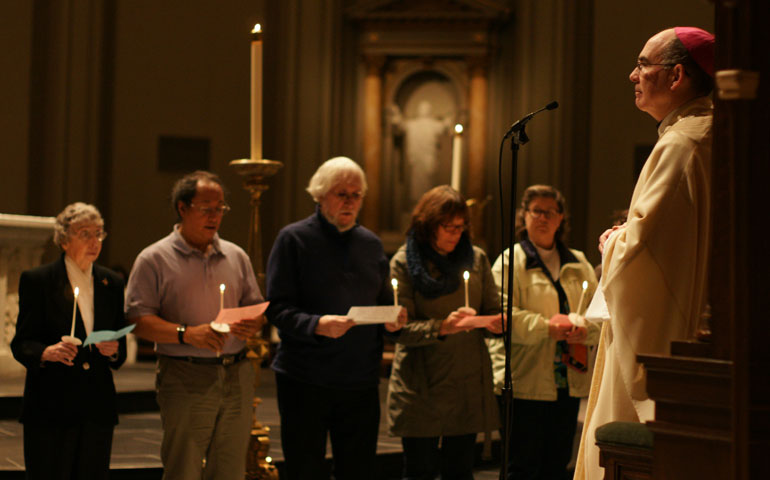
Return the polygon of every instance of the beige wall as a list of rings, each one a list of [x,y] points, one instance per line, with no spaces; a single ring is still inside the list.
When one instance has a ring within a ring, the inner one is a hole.
[[[306,216],[313,207],[303,188],[318,164],[334,154],[356,157],[360,150],[360,112],[355,111],[361,65],[355,51],[355,37],[342,12],[343,0],[226,1],[192,0],[180,1],[120,0],[103,11],[115,21],[100,20],[100,27],[114,23],[114,52],[103,68],[112,70],[111,97],[100,100],[109,114],[107,133],[94,129],[93,120],[81,124],[62,122],[76,131],[70,137],[91,141],[88,128],[107,139],[106,173],[65,189],[64,199],[103,200],[110,234],[102,261],[130,268],[138,251],[169,232],[175,217],[167,201],[176,173],[160,173],[157,168],[157,143],[159,135],[200,136],[211,140],[211,170],[222,175],[231,192],[232,213],[223,221],[222,236],[246,247],[249,201],[228,161],[249,155],[249,29],[258,20],[265,22],[265,156],[286,163],[264,198],[265,251],[282,225]],[[659,29],[680,23],[713,28],[713,6],[707,0],[649,1],[640,4],[603,0],[566,3],[560,0],[518,0],[511,26],[502,32],[500,51],[490,66],[489,133],[487,148],[487,189],[496,196],[488,208],[490,257],[498,255],[497,156],[500,135],[513,120],[555,98],[563,105],[529,125],[532,142],[523,147],[519,190],[528,183],[551,182],[563,189],[574,206],[575,244],[597,262],[595,243],[613,209],[626,207],[633,187],[633,146],[655,142],[655,121],[635,109],[628,73],[645,40]],[[44,175],[48,172],[30,172],[30,100],[37,97],[30,76],[35,3],[19,0],[0,3],[0,38],[5,46],[0,57],[0,163],[0,212],[28,214],[36,192],[28,191],[31,175]],[[94,181],[106,181],[106,197],[94,196]],[[53,196],[47,214],[55,214],[62,205]],[[566,58],[577,41],[580,59]],[[75,169],[94,164],[70,159]],[[573,181],[585,177],[584,185]]]
[[[591,93],[592,98],[590,148],[590,195],[586,217],[588,221],[586,244],[586,253],[593,262],[600,262],[596,247],[598,237],[610,223],[610,216],[613,210],[627,208],[635,182],[633,168],[633,149],[636,144],[652,144],[657,140],[656,121],[636,108],[634,104],[633,87],[628,78],[637,56],[647,39],[660,30],[677,25],[699,26],[713,32],[714,10],[712,3],[705,0],[681,0],[674,2],[663,0],[651,0],[636,3],[611,0],[595,0],[593,66]]]
[[[208,138],[210,142],[210,170],[220,175],[230,191],[231,213],[224,219],[221,230],[222,236],[246,248],[248,229],[248,198],[237,175],[231,172],[228,161],[249,156],[249,114],[250,30],[259,17],[260,2],[244,0],[240,1],[212,2],[207,0],[187,0],[183,2],[158,2],[154,0],[119,1],[117,11],[115,63],[112,201],[112,218],[109,262],[130,268],[136,255],[147,245],[169,233],[176,218],[168,200],[172,184],[182,174],[175,172],[158,172],[157,144],[159,135]]]
[[[5,1],[0,9],[0,66],[0,142],[0,212],[4,213],[27,214],[27,176],[29,104],[32,9],[32,3],[24,0]]]

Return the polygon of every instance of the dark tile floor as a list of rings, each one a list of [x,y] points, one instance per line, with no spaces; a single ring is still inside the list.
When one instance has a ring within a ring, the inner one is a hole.
[[[111,463],[113,469],[142,469],[160,472],[161,465],[159,451],[162,433],[158,411],[120,414],[120,423],[115,431]],[[276,399],[274,377],[271,370],[262,368],[260,383],[257,393],[262,400],[257,410],[259,420],[271,430],[270,455],[279,465],[283,458],[280,443],[280,425]],[[154,363],[141,362],[133,365],[127,365],[115,374],[116,387],[120,395],[146,396],[145,403],[152,404],[154,381]],[[23,470],[22,430],[20,424],[13,419],[0,420],[0,477],[5,478],[3,474]],[[381,420],[378,442],[378,456],[398,459],[401,450],[400,439],[387,434],[386,420],[384,414]],[[23,391],[23,376],[3,380],[0,384],[0,397],[20,397]],[[480,463],[474,475],[477,480],[492,480],[498,478],[499,464],[491,463]],[[384,380],[379,388],[383,407],[388,383]],[[3,412],[2,418],[11,418],[13,413]],[[580,428],[583,413],[581,407]],[[497,432],[492,435],[497,439]]]

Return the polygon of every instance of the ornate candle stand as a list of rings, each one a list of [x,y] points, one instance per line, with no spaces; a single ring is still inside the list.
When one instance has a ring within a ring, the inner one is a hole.
[[[283,167],[283,162],[263,159],[258,160],[246,159],[230,161],[230,166],[240,175],[244,178],[243,186],[250,194],[251,215],[249,229],[248,250],[261,291],[265,291],[265,276],[262,257],[261,226],[259,212],[262,193],[268,189],[267,180],[278,172]],[[254,410],[250,441],[247,457],[246,480],[278,480],[278,473],[268,456],[269,446],[269,427],[263,425],[257,420],[256,409],[261,402],[260,398],[255,396],[253,403]],[[269,354],[268,341],[262,335],[258,334],[248,340],[249,351],[248,356],[255,370],[255,388],[259,384],[261,362]]]

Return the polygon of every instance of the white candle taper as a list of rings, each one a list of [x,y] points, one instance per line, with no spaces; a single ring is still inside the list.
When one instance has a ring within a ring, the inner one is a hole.
[[[579,314],[580,316],[586,300],[587,288],[588,284],[587,281],[583,281],[582,286],[582,291],[577,309],[575,313]]]
[[[262,29],[260,24],[256,24],[251,32],[252,36],[251,45],[251,160],[262,160],[262,87],[263,53]]]
[[[463,126],[460,124],[456,124],[454,128],[455,133],[453,139],[452,159],[451,168],[451,187],[455,190],[459,192],[461,187],[461,175],[462,165],[461,161],[462,157],[462,138]]]
[[[470,275],[468,271],[464,271],[463,275],[465,287],[465,307],[469,309],[469,281]]]
[[[76,320],[77,302],[77,301],[79,294],[79,288],[75,286],[74,293],[73,311],[72,316],[71,328],[70,337],[74,337],[75,324]]]
[[[224,307],[224,296],[225,288],[226,288],[224,283],[223,283],[219,285],[220,295],[220,309],[221,311]]]
[[[398,283],[397,279],[393,278],[391,281],[392,286],[393,290],[394,300],[394,306],[398,306]]]

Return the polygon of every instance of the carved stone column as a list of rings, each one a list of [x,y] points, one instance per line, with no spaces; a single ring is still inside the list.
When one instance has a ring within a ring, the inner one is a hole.
[[[367,178],[369,191],[367,196],[373,200],[364,204],[362,215],[363,223],[366,227],[375,232],[379,231],[379,215],[380,183],[382,156],[382,77],[381,73],[385,60],[385,56],[369,55],[365,57],[366,66],[365,89],[363,154],[364,168]]]
[[[16,324],[18,313],[18,283],[21,272],[40,265],[45,243],[52,237],[55,221],[54,217],[37,217],[17,215],[0,214],[0,376],[5,377],[12,374],[20,374],[25,370],[12,356],[9,345],[15,334]]]
[[[475,199],[471,212],[473,217],[472,228],[473,238],[482,238],[484,230],[482,211],[486,193],[485,185],[486,181],[485,175],[486,169],[485,161],[486,149],[488,106],[488,82],[486,57],[475,57],[468,60],[470,81],[469,104],[468,153],[467,186],[467,199]]]

